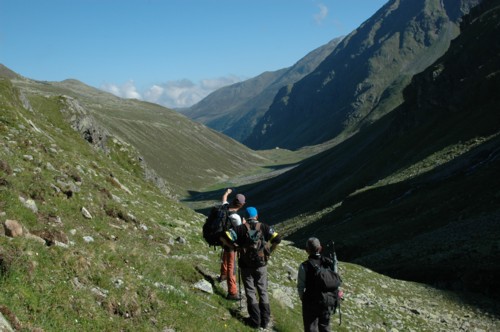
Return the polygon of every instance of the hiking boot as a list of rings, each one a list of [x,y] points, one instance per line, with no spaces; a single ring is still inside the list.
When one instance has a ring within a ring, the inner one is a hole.
[[[226,298],[226,299],[236,301],[241,300],[241,297],[237,294],[228,294]]]
[[[261,322],[260,327],[260,328],[262,331],[266,331],[271,328],[271,324],[272,326],[271,322]]]
[[[243,319],[245,324],[251,328],[258,329],[259,329],[259,324],[255,323],[252,319],[251,317],[247,317]]]
[[[272,325],[269,321],[269,323],[261,323],[260,328],[259,330],[262,331],[271,331],[272,329]]]
[[[269,303],[259,303],[260,319],[260,327],[265,330],[266,329],[269,327],[271,319],[270,316],[270,307]]]

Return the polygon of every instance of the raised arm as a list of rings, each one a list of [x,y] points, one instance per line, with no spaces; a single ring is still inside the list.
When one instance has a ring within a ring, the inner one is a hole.
[[[227,188],[222,197],[222,202],[223,204],[227,202],[228,202],[228,196],[232,193],[232,189],[228,188]]]

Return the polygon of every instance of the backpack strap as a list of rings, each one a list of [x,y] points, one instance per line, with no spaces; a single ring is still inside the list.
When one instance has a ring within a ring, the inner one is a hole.
[[[254,223],[250,223],[248,222],[244,224],[246,226],[247,230],[247,231],[254,230],[260,231],[261,226],[261,222]],[[252,225],[255,225],[255,227],[252,227]]]
[[[312,258],[312,256],[311,256],[307,259],[308,260],[304,262],[305,266],[307,266],[309,265],[313,267],[317,267],[319,268],[322,264],[323,266],[323,256],[319,256],[318,258]],[[319,259],[319,264],[317,264],[314,262],[312,261],[317,261],[315,260]]]
[[[236,212],[238,211],[230,210],[226,204],[226,221],[228,225],[228,228],[231,229],[235,228],[231,219],[231,216],[238,213]]]
[[[334,265],[333,261],[329,258],[324,256],[321,256],[321,258],[320,262],[321,266],[334,270],[333,265]]]

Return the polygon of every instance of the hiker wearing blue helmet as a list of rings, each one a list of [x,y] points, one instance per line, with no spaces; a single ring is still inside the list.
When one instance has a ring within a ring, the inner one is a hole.
[[[246,295],[248,314],[249,312],[248,325],[255,328],[266,328],[270,325],[271,313],[267,288],[268,284],[267,267],[267,262],[271,254],[281,241],[281,238],[275,230],[270,226],[264,223],[258,222],[258,210],[254,207],[248,207],[246,210],[246,222],[234,229],[237,236],[233,243],[238,249],[239,257],[238,261]]]

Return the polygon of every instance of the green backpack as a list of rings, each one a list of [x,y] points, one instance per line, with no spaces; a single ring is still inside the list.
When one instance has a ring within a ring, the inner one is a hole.
[[[255,268],[265,266],[270,255],[270,249],[268,244],[265,239],[261,230],[261,222],[255,223],[246,223],[245,225],[247,229],[247,234],[245,242],[240,253],[240,260],[243,266],[247,267],[251,267]]]

